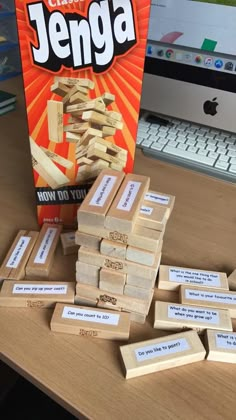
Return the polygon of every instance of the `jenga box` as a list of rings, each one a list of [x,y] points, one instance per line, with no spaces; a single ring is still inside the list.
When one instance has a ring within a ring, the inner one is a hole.
[[[76,210],[84,198],[94,180],[103,168],[110,168],[119,171],[132,172],[133,166],[140,102],[150,7],[151,0],[16,0],[16,12],[21,54],[30,146],[31,153],[39,223],[62,223],[67,226],[76,224]]]

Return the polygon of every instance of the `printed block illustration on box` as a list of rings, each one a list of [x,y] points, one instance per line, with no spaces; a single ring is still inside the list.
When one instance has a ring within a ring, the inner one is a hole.
[[[150,0],[62,0],[24,1],[16,0],[16,11],[22,63],[30,146],[38,211],[39,222],[62,223],[69,226],[76,224],[76,212],[78,205],[82,202],[94,180],[103,169],[110,168],[116,171],[132,172],[139,111],[150,4]]]

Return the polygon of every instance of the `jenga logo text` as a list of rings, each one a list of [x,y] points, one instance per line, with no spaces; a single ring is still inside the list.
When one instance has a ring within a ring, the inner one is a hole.
[[[109,239],[114,241],[121,242],[125,244],[127,244],[128,240],[128,236],[125,234],[120,233],[116,231],[112,232],[110,232],[109,235]]]
[[[123,264],[119,262],[114,262],[108,259],[105,259],[104,264],[105,267],[108,268],[115,270],[119,270],[123,269]]]
[[[36,308],[42,308],[44,305],[42,301],[33,301],[27,300],[27,307]]]
[[[77,69],[92,67],[94,72],[99,73],[103,72],[110,67],[115,57],[124,54],[137,43],[137,37],[132,0],[95,0],[90,3],[88,8],[87,17],[77,11],[73,11],[64,14],[58,10],[53,10],[51,13],[43,2],[32,3],[27,5],[27,10],[30,27],[36,31],[37,47],[31,42],[31,50],[33,61],[36,65],[44,68],[50,71],[57,72],[63,67]]]
[[[107,295],[103,294],[105,295],[100,295],[99,298],[100,301],[104,302],[108,302],[114,304],[112,305],[116,305],[117,301],[117,299],[111,296]]]

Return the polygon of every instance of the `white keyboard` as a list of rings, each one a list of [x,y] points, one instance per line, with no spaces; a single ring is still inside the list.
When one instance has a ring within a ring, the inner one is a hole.
[[[163,125],[156,123],[150,123],[145,120],[145,117],[141,117],[139,121],[137,137],[137,147],[142,149],[144,153],[154,158],[163,160],[205,173],[209,175],[229,181],[236,182],[236,134],[231,133],[191,123],[168,118],[169,124]]]

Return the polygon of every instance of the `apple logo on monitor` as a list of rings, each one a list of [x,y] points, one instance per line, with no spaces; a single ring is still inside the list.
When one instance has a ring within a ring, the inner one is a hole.
[[[217,111],[218,102],[216,102],[217,98],[216,97],[211,100],[209,100],[205,101],[203,105],[203,109],[205,114],[208,114],[212,116],[216,115]]]

